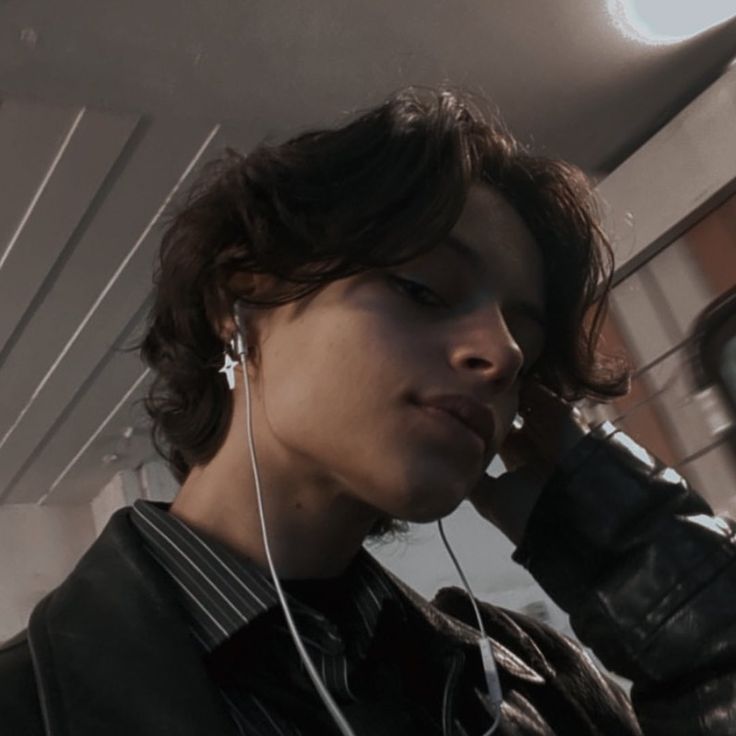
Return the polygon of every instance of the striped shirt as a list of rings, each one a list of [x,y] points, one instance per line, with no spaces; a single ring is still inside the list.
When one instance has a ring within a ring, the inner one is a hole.
[[[138,499],[130,510],[131,520],[152,556],[166,570],[179,596],[191,632],[204,651],[205,661],[229,708],[234,721],[243,736],[283,736],[304,733],[291,720],[295,715],[311,726],[306,732],[326,732],[333,722],[306,673],[287,628],[276,591],[269,576],[246,557],[167,512],[171,504]],[[296,627],[321,677],[347,716],[351,708],[362,717],[366,714],[362,701],[386,702],[383,719],[372,725],[382,733],[408,733],[421,721],[429,734],[434,723],[418,705],[398,702],[388,689],[397,682],[394,672],[363,666],[382,616],[388,607],[406,621],[401,595],[377,561],[362,548],[342,575],[330,581],[282,581]],[[376,714],[382,709],[371,707],[371,718]]]

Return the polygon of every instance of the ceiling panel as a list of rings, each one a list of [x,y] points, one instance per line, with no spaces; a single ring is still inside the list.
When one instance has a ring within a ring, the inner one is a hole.
[[[136,353],[118,350],[125,344],[130,344],[134,336],[140,334],[147,304],[143,306],[121,335],[116,345],[105,353],[76,395],[67,397],[69,401],[54,422],[43,427],[44,433],[39,435],[33,452],[20,467],[13,478],[5,484],[5,503],[29,503],[74,504],[91,500],[120,467],[122,462],[137,464],[137,454],[149,455],[151,451],[142,407],[133,405],[135,399],[141,397],[151,380]],[[125,439],[124,432],[129,427],[133,427],[129,442]]]
[[[499,108],[514,131],[542,150],[568,158],[591,171],[610,169],[636,148],[722,70],[736,51],[736,20],[675,43],[653,43],[626,31],[616,3],[604,0],[454,0],[441,2],[422,0],[323,0],[297,3],[286,0],[168,0],[103,3],[93,0],[0,2],[0,92],[13,96],[121,110],[136,110],[191,119],[235,121],[258,136],[291,134],[300,127],[332,123],[342,111],[369,106],[404,85],[450,83],[486,93]],[[673,15],[682,4],[673,2]]]
[[[0,105],[0,186],[3,193],[3,199],[0,211],[0,259],[3,258],[24,215],[66,137],[69,133],[79,113],[79,108],[69,106],[63,107],[5,98]]]
[[[137,129],[135,146],[128,146],[126,165],[117,166],[115,182],[109,182],[94,214],[39,301],[0,368],[0,406],[0,497],[7,498],[21,482],[24,469],[36,455],[48,432],[86,391],[88,383],[129,323],[131,316],[140,310],[150,292],[153,261],[160,234],[155,226],[166,201],[181,187],[203,156],[209,156],[224,143],[216,135],[218,128],[195,122],[173,124],[160,118]],[[110,392],[108,411],[120,398],[118,383]],[[23,500],[28,500],[28,484],[23,484]],[[79,446],[88,439],[80,429]],[[39,488],[34,492],[39,499],[47,489]]]
[[[91,205],[131,136],[138,121],[137,116],[118,115],[82,109],[64,117],[65,124],[73,117],[65,135],[59,136],[58,113],[45,118],[34,105],[32,118],[55,120],[54,130],[47,133],[57,143],[56,150],[45,150],[45,166],[35,165],[35,182],[28,181],[20,193],[13,188],[11,179],[20,168],[20,160],[15,162],[11,170],[0,169],[5,177],[3,191],[14,191],[16,208],[0,208],[4,218],[14,220],[11,228],[0,226],[4,247],[0,260],[0,290],[3,308],[0,312],[0,364],[8,349],[11,336],[32,313],[31,302],[41,299],[45,290],[44,282],[54,267],[61,268],[64,254],[75,247],[75,231],[82,228],[84,215],[90,213]],[[35,144],[17,129],[9,134],[18,136],[13,155],[19,159],[28,156]],[[20,127],[30,115],[26,113],[16,121]]]

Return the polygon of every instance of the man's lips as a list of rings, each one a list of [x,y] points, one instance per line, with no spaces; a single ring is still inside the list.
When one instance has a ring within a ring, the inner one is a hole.
[[[445,394],[422,398],[417,402],[427,413],[453,421],[472,431],[480,439],[486,451],[492,446],[495,434],[495,421],[491,410],[481,403],[469,397],[459,394]]]

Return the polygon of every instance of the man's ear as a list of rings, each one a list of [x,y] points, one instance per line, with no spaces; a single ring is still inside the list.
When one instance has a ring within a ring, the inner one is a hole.
[[[248,272],[237,272],[230,277],[226,284],[218,284],[205,304],[208,318],[215,333],[223,343],[227,343],[236,332],[235,313],[235,303],[241,295],[245,296],[253,292],[255,279],[255,275]]]
[[[239,315],[241,323],[245,329],[251,362],[255,356],[260,342],[263,323],[269,310],[248,305],[247,298],[267,298],[273,295],[279,279],[269,274],[259,274],[243,271],[234,273],[229,279],[226,286],[218,290],[218,303],[217,316],[213,321],[217,334],[223,342],[229,341],[237,332],[235,317],[237,305],[240,303]]]
[[[217,292],[208,296],[205,300],[205,311],[213,331],[223,344],[228,342],[235,333],[236,328],[233,309],[232,297],[228,295],[224,289],[217,289]]]

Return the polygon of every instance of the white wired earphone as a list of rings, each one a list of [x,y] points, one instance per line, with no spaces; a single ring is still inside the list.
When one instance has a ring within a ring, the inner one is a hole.
[[[293,640],[312,682],[343,736],[356,736],[350,725],[319,676],[296,628],[272,559],[265,520],[262,497],[253,441],[250,388],[246,362],[248,355],[247,339],[245,326],[239,312],[243,305],[239,301],[234,304],[234,315],[237,331],[230,341],[231,348],[238,357],[242,370],[246,392],[246,415],[248,439],[255,483],[261,529],[266,556],[273,582]],[[472,604],[481,634],[478,642],[488,691],[488,696],[476,691],[481,702],[494,719],[490,728],[482,736],[489,736],[494,733],[500,721],[502,697],[498,674],[489,639],[484,627],[477,604],[464,574],[447,540],[441,521],[437,522],[442,540],[460,576]],[[228,382],[232,391],[236,387],[226,360],[224,372],[228,373]],[[452,736],[446,732],[443,736]]]

